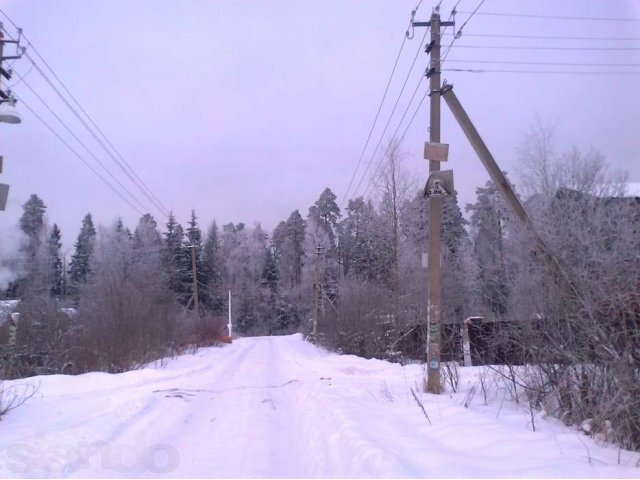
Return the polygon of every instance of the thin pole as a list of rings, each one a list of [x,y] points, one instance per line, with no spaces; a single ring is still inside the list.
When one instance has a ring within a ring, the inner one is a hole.
[[[440,375],[441,327],[441,221],[442,199],[441,195],[431,195],[428,200],[429,216],[428,249],[428,279],[427,292],[428,296],[427,315],[428,332],[427,341],[427,376],[425,390],[430,393],[440,394],[442,390]],[[440,63],[440,32],[441,24],[439,14],[434,12],[431,17],[430,24],[432,46],[430,64],[430,119],[429,138],[432,143],[440,143],[440,90],[441,86]],[[440,171],[440,162],[429,160],[429,172]]]
[[[232,326],[231,307],[231,290],[229,290],[228,293],[228,327],[229,337],[232,337]]]

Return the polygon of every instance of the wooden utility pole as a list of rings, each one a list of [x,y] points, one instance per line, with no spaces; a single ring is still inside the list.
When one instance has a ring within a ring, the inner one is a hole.
[[[195,244],[190,246],[191,251],[192,269],[193,287],[193,291],[194,309],[196,317],[200,316],[199,315],[199,308],[198,293],[197,274],[196,263],[195,248]]]
[[[314,286],[314,293],[313,316],[312,336],[314,340],[316,340],[318,331],[318,317],[319,313],[320,293],[320,257],[322,253],[322,247],[318,245],[316,248],[315,277]]]

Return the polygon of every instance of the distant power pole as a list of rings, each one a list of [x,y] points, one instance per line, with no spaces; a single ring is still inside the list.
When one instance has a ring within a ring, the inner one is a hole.
[[[318,318],[319,314],[320,292],[320,257],[322,253],[323,247],[318,245],[316,248],[315,277],[314,286],[314,294],[313,317],[313,322],[312,335],[314,340],[316,340],[318,331]]]
[[[15,106],[16,101],[9,90],[5,91],[2,90],[2,79],[10,80],[12,77],[12,70],[3,68],[5,60],[16,60],[20,58],[23,51],[19,44],[19,40],[6,40],[3,33],[3,26],[0,22],[0,123],[16,124],[21,123],[21,118],[19,113]],[[7,204],[10,186],[7,184],[0,183],[0,211],[4,211]],[[16,43],[18,54],[13,56],[4,56],[4,44]],[[0,155],[0,173],[2,173],[3,161],[3,157]]]
[[[196,263],[195,249],[195,245],[191,245],[189,248],[191,249],[192,271],[193,285],[193,289],[194,309],[196,317],[200,316],[199,315],[199,309],[197,276]]]
[[[454,26],[454,21],[442,22],[437,8],[432,14],[429,22],[412,22],[413,26],[430,27],[430,41],[425,50],[431,56],[427,76],[430,80],[429,86],[430,104],[429,142],[425,146],[425,159],[429,159],[429,175],[424,193],[428,197],[429,225],[427,250],[428,254],[427,313],[427,377],[424,387],[427,392],[439,394],[442,390],[440,371],[441,349],[442,301],[441,297],[442,285],[441,260],[441,226],[442,196],[453,193],[452,172],[440,172],[440,162],[447,160],[449,146],[440,144],[441,86],[440,58],[441,48],[441,27]]]
[[[229,290],[228,293],[228,331],[229,337],[232,337],[233,335],[232,317],[231,314],[231,290]]]

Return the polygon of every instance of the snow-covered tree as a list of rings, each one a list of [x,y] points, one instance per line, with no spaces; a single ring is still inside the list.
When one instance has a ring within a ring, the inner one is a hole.
[[[47,261],[50,278],[49,282],[50,288],[50,292],[52,296],[59,296],[64,293],[66,280],[64,277],[63,264],[60,251],[62,246],[61,239],[61,232],[58,226],[54,223],[47,241]]]
[[[28,238],[28,243],[23,247],[28,259],[33,259],[36,255],[43,241],[43,237],[45,228],[45,221],[44,217],[46,209],[44,202],[36,195],[32,194],[29,199],[23,206],[23,213],[19,221],[22,230]]]
[[[218,228],[215,220],[209,228],[202,252],[202,258],[208,277],[206,283],[208,290],[207,297],[209,300],[208,308],[214,313],[222,313],[226,304],[227,295],[224,284],[225,274],[225,269],[224,260],[222,254]]]
[[[341,215],[340,209],[337,203],[335,194],[327,187],[321,194],[317,201],[309,208],[308,219],[313,221],[324,233],[328,239],[329,255],[334,255],[335,246],[336,230],[339,219]]]
[[[77,293],[79,286],[85,282],[90,271],[90,265],[96,234],[96,230],[93,224],[92,218],[90,212],[83,218],[81,229],[75,244],[75,249],[71,259],[69,272],[70,286],[73,292]]]
[[[190,279],[191,263],[189,252],[183,247],[184,233],[183,228],[177,221],[173,213],[170,213],[165,228],[162,252],[163,265],[166,272],[169,289],[174,293],[175,297],[181,304],[186,305],[191,297],[191,288]]]
[[[492,181],[487,181],[486,186],[476,188],[476,203],[467,205],[466,210],[471,213],[470,220],[475,253],[479,265],[480,281],[483,302],[487,309],[487,315],[502,318],[506,311],[509,291],[507,273],[507,266],[505,262],[505,242],[512,222],[511,215],[501,194]]]

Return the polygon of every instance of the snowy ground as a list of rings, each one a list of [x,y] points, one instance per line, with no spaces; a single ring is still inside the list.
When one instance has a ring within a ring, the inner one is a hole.
[[[601,445],[552,419],[536,418],[537,432],[532,432],[527,408],[504,400],[504,393],[495,387],[486,404],[478,392],[467,409],[463,404],[480,369],[463,369],[460,393],[436,396],[418,393],[432,422],[430,426],[411,394],[422,375],[421,366],[401,366],[375,360],[329,354],[295,336],[244,338],[222,348],[211,348],[170,361],[167,365],[116,375],[93,373],[80,376],[49,376],[11,382],[39,384],[38,394],[0,421],[0,477],[44,476],[93,477],[534,477],[640,477],[639,454]]]

